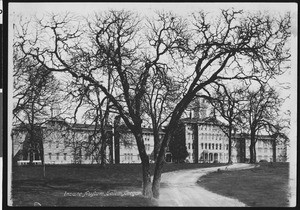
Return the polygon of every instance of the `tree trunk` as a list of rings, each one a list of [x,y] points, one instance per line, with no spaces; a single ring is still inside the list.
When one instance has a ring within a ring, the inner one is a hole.
[[[153,153],[154,157],[154,161],[156,161],[158,154],[161,143],[161,139],[159,137],[159,133],[158,129],[157,129],[153,127],[154,143],[154,149]]]
[[[228,140],[228,164],[231,164],[232,162],[231,156],[232,152],[232,123],[229,123]]]
[[[156,162],[155,167],[153,182],[152,187],[153,197],[155,198],[159,198],[160,192],[160,185],[162,169],[165,161],[165,153],[168,145],[174,132],[177,127],[178,122],[182,114],[186,107],[192,100],[194,95],[188,95],[183,99],[182,99],[180,103],[177,104],[174,110],[168,126],[165,132],[165,135],[161,142],[160,150],[159,151]]]
[[[194,136],[193,141],[192,145],[193,144],[194,161],[194,163],[198,163],[199,161],[199,141],[198,136],[199,138],[198,133],[198,124],[194,124],[193,127],[193,134]]]
[[[29,151],[29,165],[33,165],[33,152],[31,148]]]
[[[166,137],[167,141],[163,141],[161,147],[161,148],[158,154],[155,167],[153,182],[152,187],[153,197],[155,198],[159,198],[160,192],[160,185],[162,169],[165,161],[164,160],[166,150],[169,140],[170,142],[171,137],[166,133],[164,137],[165,139]]]
[[[100,153],[101,155],[101,168],[105,168],[106,164],[106,139],[107,141],[106,136],[106,132],[104,131],[105,132],[100,132],[102,133],[101,136],[102,140],[101,145],[101,151],[100,149],[101,153]]]
[[[142,133],[142,129],[141,127],[138,131],[134,132],[134,133],[136,140],[142,164],[143,180],[142,186],[143,190],[142,192],[145,197],[152,198],[153,196],[152,190],[151,187],[151,180],[150,165],[149,158],[147,154],[145,149],[145,145],[143,144]]]
[[[113,144],[114,150],[115,155],[114,153],[115,160],[114,161],[115,164],[119,164],[120,162],[120,149],[119,145],[120,135],[119,129],[120,123],[120,117],[119,115],[114,118],[114,129],[113,133],[114,137],[113,136],[114,140],[114,146]]]
[[[276,145],[277,147],[276,143],[276,139],[275,136],[272,142],[272,152],[273,162],[276,162]]]
[[[152,198],[153,196],[152,190],[151,187],[151,180],[150,165],[148,160],[148,164],[146,163],[142,163],[143,177],[143,182],[142,184],[143,192],[142,192],[145,197]]]
[[[256,163],[256,158],[255,143],[255,131],[251,130],[250,137],[250,148],[249,146],[250,150],[250,163]]]

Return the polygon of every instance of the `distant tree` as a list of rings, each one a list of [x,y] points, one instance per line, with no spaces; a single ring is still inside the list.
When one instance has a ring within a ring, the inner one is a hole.
[[[167,66],[160,66],[158,65],[153,75],[148,83],[146,92],[143,100],[144,106],[144,110],[146,115],[150,117],[151,124],[153,132],[154,140],[153,160],[156,160],[157,155],[159,150],[162,138],[160,134],[163,125],[167,123],[172,113],[173,108],[174,108],[179,97],[182,92],[182,87],[177,83],[168,75],[168,70],[164,69],[169,67]]]
[[[277,160],[277,145],[285,145],[285,147],[289,146],[290,139],[288,137],[288,131],[290,127],[290,112],[288,111],[286,112],[281,114],[281,116],[276,116],[278,117],[271,122],[273,123],[267,123],[266,125],[266,129],[269,134],[273,139],[272,144],[273,158],[273,162],[276,162]],[[281,154],[281,158],[285,159],[286,160],[287,159],[287,155],[285,151],[285,154]]]
[[[40,65],[27,58],[19,58],[15,55],[14,64],[14,93],[13,97],[15,101],[13,109],[14,122],[16,126],[22,125],[27,131],[26,140],[28,145],[27,150],[29,153],[29,161],[31,165],[33,162],[33,153],[35,149],[39,148],[40,159],[44,162],[43,147],[43,143],[41,127],[51,117],[51,104],[60,102],[57,97],[56,97],[60,87],[58,82],[51,71],[47,70]]]
[[[207,99],[212,106],[212,111],[215,118],[217,118],[217,115],[227,122],[227,127],[222,123],[216,122],[216,124],[225,134],[228,138],[228,163],[232,163],[231,157],[233,141],[233,138],[237,130],[241,123],[241,115],[243,104],[243,100],[242,96],[243,92],[249,88],[247,87],[234,87],[230,89],[229,87],[215,82],[216,86],[214,88],[214,92],[210,93],[205,88],[207,95],[198,95]]]
[[[176,131],[172,137],[169,144],[169,149],[172,155],[172,159],[175,160],[176,163],[182,162],[187,158],[189,154],[188,154],[186,145],[185,136],[185,130],[183,125],[181,124],[180,123],[177,127]]]
[[[278,93],[274,88],[266,86],[261,86],[256,90],[248,90],[243,93],[246,103],[243,110],[242,115],[242,121],[244,125],[244,129],[250,133],[250,148],[249,146],[250,154],[250,163],[256,163],[256,154],[255,145],[257,141],[258,134],[263,131],[267,132],[275,129],[277,120],[279,117],[280,108],[284,100],[280,98]]]

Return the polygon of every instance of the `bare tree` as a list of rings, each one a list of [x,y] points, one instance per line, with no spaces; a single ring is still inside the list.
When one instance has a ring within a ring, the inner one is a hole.
[[[88,23],[89,30],[84,31],[82,26],[67,14],[63,16],[53,15],[48,19],[38,20],[38,32],[42,31],[46,34],[48,45],[41,45],[41,35],[33,38],[26,36],[19,37],[18,41],[24,53],[33,57],[47,69],[53,71],[65,72],[77,79],[83,80],[92,86],[99,88],[108,98],[126,125],[135,137],[141,159],[143,172],[143,195],[151,197],[159,197],[159,189],[166,148],[176,128],[177,123],[185,109],[198,92],[213,82],[227,80],[263,79],[271,75],[281,74],[283,70],[283,64],[290,57],[286,43],[290,35],[290,14],[275,19],[267,14],[245,14],[241,11],[223,10],[217,20],[202,12],[193,14],[192,20],[185,20],[170,13],[158,13],[154,24],[141,26],[143,21],[130,12],[124,11],[110,11],[101,15],[95,15],[96,21]],[[147,90],[147,85],[158,65],[170,65],[171,62],[176,68],[171,72],[178,81],[186,84],[186,88],[173,110],[157,155],[153,182],[151,188],[151,180],[149,159],[146,152],[142,137],[142,100]],[[112,78],[118,88],[111,94],[99,78],[102,71],[112,70]],[[86,65],[86,60],[91,60],[94,65]]]
[[[166,148],[175,129],[178,121],[184,110],[193,99],[196,94],[208,85],[216,81],[237,80],[242,80],[260,77],[259,81],[271,75],[281,74],[283,70],[282,68],[284,63],[290,56],[289,52],[284,48],[290,34],[290,15],[288,14],[281,18],[274,19],[268,15],[262,14],[249,14],[243,15],[243,11],[226,10],[222,10],[220,18],[211,20],[204,12],[194,14],[193,30],[195,39],[194,37],[193,43],[189,45],[187,52],[195,63],[193,72],[194,74],[188,89],[174,109],[169,124],[165,130],[165,134],[155,167],[153,186],[154,197],[159,197],[159,186]],[[248,68],[249,65],[254,68]]]
[[[230,89],[229,87],[221,84],[217,83],[217,87],[214,88],[214,92],[211,93],[205,89],[204,89],[207,95],[198,96],[203,97],[209,101],[212,106],[214,117],[217,118],[217,114],[226,121],[227,125],[222,124],[217,122],[216,125],[220,127],[223,132],[225,133],[228,138],[228,142],[229,146],[228,151],[228,163],[232,163],[231,156],[232,150],[232,146],[233,142],[232,141],[241,122],[241,112],[243,108],[243,100],[242,96],[244,91],[248,89],[248,86],[244,87],[234,87]]]
[[[47,120],[50,115],[50,103],[58,102],[55,96],[59,89],[59,84],[53,75],[52,72],[47,70],[38,64],[27,58],[18,58],[15,55],[14,64],[14,93],[13,97],[15,101],[13,112],[16,125],[22,125],[27,131],[27,139],[30,164],[33,164],[33,151],[39,148],[40,157],[43,163],[44,163],[42,131],[41,127]]]
[[[243,93],[246,101],[247,99],[242,119],[245,126],[244,128],[249,131],[250,135],[250,148],[249,146],[250,154],[250,163],[256,163],[256,154],[255,145],[258,138],[258,134],[262,131],[269,131],[273,130],[277,127],[275,123],[279,117],[280,107],[283,101],[283,99],[279,97],[279,95],[274,88],[265,86],[260,86],[259,90],[249,90]]]
[[[150,117],[151,121],[151,125],[153,130],[154,142],[154,146],[153,155],[155,161],[159,150],[162,138],[161,139],[160,133],[162,130],[162,126],[167,123],[171,115],[173,108],[174,108],[182,90],[179,83],[178,84],[169,77],[167,70],[160,70],[155,72],[149,81],[147,86],[147,90],[145,94],[144,100],[145,108],[145,113]],[[156,68],[165,68],[159,66]]]

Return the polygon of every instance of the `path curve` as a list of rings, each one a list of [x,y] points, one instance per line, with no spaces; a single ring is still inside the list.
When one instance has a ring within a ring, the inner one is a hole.
[[[256,167],[254,164],[249,164],[238,163],[227,166],[224,166],[207,168],[195,169],[183,170],[165,173],[162,174],[161,184],[160,191],[160,197],[158,200],[158,205],[161,206],[210,206],[227,207],[232,206],[241,207],[246,205],[236,199],[229,198],[209,191],[201,187],[196,183],[199,178],[204,175],[210,172],[217,171],[218,169],[223,170],[235,170],[248,169]]]

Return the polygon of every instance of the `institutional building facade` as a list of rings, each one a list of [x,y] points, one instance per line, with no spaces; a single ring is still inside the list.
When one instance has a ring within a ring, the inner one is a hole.
[[[200,163],[211,163],[215,162],[222,163],[227,163],[229,158],[229,142],[228,137],[217,120],[211,117],[207,117],[202,119],[198,118],[187,118],[181,120],[181,124],[184,128],[186,145],[189,155],[187,158],[187,162]],[[285,141],[268,135],[260,135],[255,137],[257,138],[255,146],[256,152],[256,157],[257,161],[264,161],[273,162],[276,157],[276,161],[286,161],[287,146]],[[232,135],[231,150],[231,162],[248,162],[250,158],[250,136],[245,134],[236,134]]]
[[[100,134],[95,132],[99,129],[93,125],[83,124],[78,124],[70,125],[63,120],[58,118],[54,118],[48,123],[38,128],[42,131],[42,140],[40,144],[36,143],[33,150],[29,151],[28,138],[28,129],[24,126],[18,126],[14,128],[12,132],[13,148],[13,160],[19,164],[28,164],[31,155],[34,163],[39,164],[43,158],[46,164],[100,164],[100,159],[99,152],[101,147]],[[229,143],[223,124],[207,114],[207,107],[191,112],[189,116],[180,120],[179,125],[184,127],[184,138],[179,140],[185,142],[188,154],[185,162],[196,163],[212,163],[216,162],[223,163],[228,163],[228,157]],[[113,163],[141,163],[136,142],[132,133],[126,128],[120,133],[112,126],[107,126],[105,129],[107,133],[106,161]],[[268,135],[257,136],[256,151],[257,161],[275,161],[286,161],[287,146],[285,142]],[[249,135],[235,134],[232,139],[231,156],[232,162],[247,162],[250,158],[249,145],[250,147],[250,140]],[[143,128],[143,138],[146,151],[151,161],[153,161],[154,139],[153,133],[151,128]],[[172,154],[167,149],[165,162],[172,162]],[[162,129],[159,134],[161,139],[164,134]],[[38,147],[43,147],[44,154],[41,154],[41,149]]]

